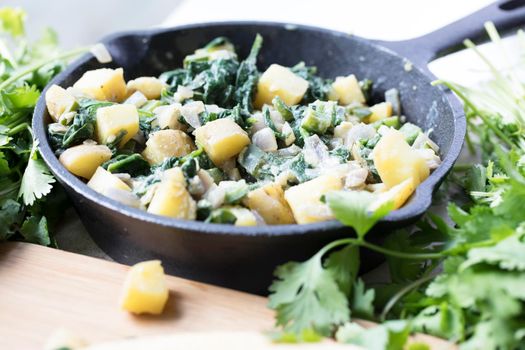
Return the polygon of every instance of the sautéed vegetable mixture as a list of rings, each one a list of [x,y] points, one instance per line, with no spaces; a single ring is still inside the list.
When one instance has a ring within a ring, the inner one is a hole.
[[[389,201],[397,208],[401,207],[419,185],[440,163],[437,145],[416,124],[404,123],[397,89],[385,92],[385,101],[370,105],[372,82],[351,75],[325,79],[316,75],[316,69],[301,62],[291,68],[272,63],[262,74],[258,70],[256,62],[263,38],[257,36],[248,57],[240,62],[232,44],[224,37],[217,38],[184,59],[183,68],[165,72],[158,77],[141,77],[125,82],[123,69],[102,68],[86,72],[72,87],[51,86],[44,95],[52,121],[48,128],[49,139],[61,163],[73,174],[87,181],[87,185],[96,191],[117,201],[155,214],[182,219],[250,226],[254,225],[303,224],[327,220],[334,217],[321,198],[329,191],[368,191],[377,194],[376,207]]]

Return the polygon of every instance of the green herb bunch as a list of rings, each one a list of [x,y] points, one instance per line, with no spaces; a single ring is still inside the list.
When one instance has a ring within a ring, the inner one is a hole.
[[[446,188],[458,188],[467,198],[448,205],[448,216],[452,224],[431,212],[411,230],[398,231],[388,237],[382,246],[366,241],[366,234],[379,219],[389,212],[388,204],[372,213],[368,211],[369,195],[354,193],[331,193],[325,199],[337,219],[354,230],[355,235],[330,243],[306,262],[291,262],[276,268],[276,279],[270,288],[269,307],[276,310],[276,323],[280,330],[274,336],[281,341],[316,341],[323,337],[333,337],[338,341],[362,346],[367,349],[428,349],[428,345],[408,341],[410,333],[422,332],[458,343],[461,349],[525,349],[525,212],[522,206],[525,201],[525,84],[517,79],[517,66],[508,71],[498,70],[469,39],[464,44],[476,52],[493,73],[493,79],[474,88],[467,88],[451,82],[437,81],[454,91],[464,102],[468,123],[467,145],[483,162],[458,165],[447,181]],[[366,248],[383,254],[386,258],[390,274],[390,282],[382,284],[365,284],[359,277],[359,248]],[[352,321],[353,317],[381,322],[380,326],[367,329]],[[501,40],[492,23],[486,23],[486,29],[495,45],[501,45]],[[525,38],[521,30],[518,34],[521,52],[525,52]]]
[[[10,239],[22,240],[49,246],[52,242],[48,230],[48,219],[57,218],[61,207],[66,198],[58,191],[52,191],[55,180],[40,157],[31,127],[32,113],[41,92],[50,80],[64,68],[67,60],[87,50],[82,49],[64,53],[60,51],[57,45],[57,34],[50,29],[45,30],[39,40],[31,42],[27,39],[25,31],[25,13],[22,9],[5,7],[0,9],[0,189],[0,241]]]

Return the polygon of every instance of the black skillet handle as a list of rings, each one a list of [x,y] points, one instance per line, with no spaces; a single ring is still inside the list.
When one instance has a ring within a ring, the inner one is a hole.
[[[415,65],[428,71],[427,64],[432,60],[444,54],[456,51],[462,47],[462,43],[464,39],[468,38],[477,43],[487,41],[488,37],[485,32],[484,27],[484,23],[491,20],[495,25],[499,32],[503,33],[521,26],[525,25],[525,0],[511,0],[509,1],[497,1],[489,5],[470,15],[426,35],[412,39],[403,41],[378,41],[377,43],[390,49],[407,58]]]

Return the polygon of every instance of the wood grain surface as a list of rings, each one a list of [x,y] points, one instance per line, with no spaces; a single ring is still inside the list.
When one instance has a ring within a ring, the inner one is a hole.
[[[171,296],[162,316],[134,316],[119,309],[118,298],[128,267],[108,261],[25,243],[5,243],[0,245],[0,349],[41,349],[51,334],[61,326],[92,343],[112,341],[129,337],[182,334],[187,338],[188,334],[244,332],[251,335],[245,339],[253,338],[253,334],[271,330],[273,325],[273,312],[266,307],[266,298],[170,276],[167,278]],[[451,345],[441,340],[425,336],[416,337],[433,345],[433,349],[452,349]]]

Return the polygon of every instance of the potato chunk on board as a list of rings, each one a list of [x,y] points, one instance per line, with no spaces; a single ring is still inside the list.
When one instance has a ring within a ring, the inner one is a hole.
[[[120,305],[122,309],[137,314],[141,314],[145,313],[154,314],[161,314],[168,299],[169,293],[163,268],[159,260],[152,260],[139,263],[131,267],[127,274],[123,289],[121,294]]]

